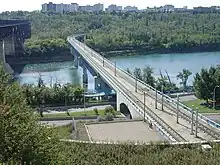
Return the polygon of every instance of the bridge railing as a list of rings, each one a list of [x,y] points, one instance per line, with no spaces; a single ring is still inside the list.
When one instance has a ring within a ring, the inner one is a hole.
[[[157,90],[153,87],[138,79],[133,75],[129,73],[123,69],[118,66],[116,66],[117,75],[119,72],[134,83],[135,83],[136,80],[139,84],[140,85],[142,85],[142,87],[141,89],[143,92],[150,89],[151,91],[156,93],[157,91],[158,96],[162,97],[162,94],[166,100],[172,105],[170,106],[177,106],[177,101]],[[220,128],[220,124],[219,124],[212,120],[206,117],[201,114],[198,115],[198,116],[200,120],[201,120],[211,126],[215,128]],[[85,49],[89,50],[92,54],[97,56],[101,62],[103,60],[103,56],[96,52],[92,49],[83,43],[80,42],[73,37],[74,41],[84,46],[84,50]],[[179,103],[179,107],[186,111],[190,113],[192,112],[192,109],[185,105],[181,103]],[[104,62],[110,65],[111,68],[114,68],[115,66],[115,64],[113,62],[106,58],[104,58]],[[147,87],[148,89],[145,88]]]

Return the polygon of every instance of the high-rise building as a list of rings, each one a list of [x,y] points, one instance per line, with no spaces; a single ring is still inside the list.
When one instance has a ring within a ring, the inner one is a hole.
[[[42,12],[47,12],[47,4],[45,3],[46,4],[42,4]]]
[[[105,10],[104,9],[104,5],[99,3],[97,5],[96,3],[93,7],[93,12],[97,12]]]
[[[118,6],[114,4],[113,4],[109,6],[108,7],[107,11],[109,12],[118,11],[122,11],[122,6]]]
[[[84,12],[93,12],[93,6],[87,5],[85,6],[79,6],[79,11]]]
[[[63,13],[64,12],[64,8],[63,3],[61,4],[56,4],[56,12],[59,13]]]
[[[76,3],[71,3],[70,6],[70,12],[77,12],[79,8],[79,5]]]
[[[125,8],[124,6],[124,11],[127,12],[138,11],[138,8],[134,6],[126,6]]]

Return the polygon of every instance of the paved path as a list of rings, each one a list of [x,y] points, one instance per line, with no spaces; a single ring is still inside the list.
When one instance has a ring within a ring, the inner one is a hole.
[[[88,125],[86,126],[87,128],[92,141],[105,141],[110,142],[108,141],[119,142],[129,142],[127,141],[134,142],[151,142],[166,141],[166,139],[159,134],[159,133],[154,130],[149,129],[148,124],[147,124],[143,122],[119,122],[119,123],[99,124]]]
[[[102,106],[96,106],[85,108],[85,111],[84,108],[73,108],[67,110],[70,112],[81,112],[88,111],[92,111],[96,108],[99,110],[103,110],[107,107],[111,105],[106,105]],[[66,111],[57,111],[49,110],[46,112],[43,113],[46,114],[53,114],[62,113],[66,113]]]
[[[60,121],[40,121],[41,124],[46,124],[50,126],[56,126],[54,127],[61,126],[62,126],[70,124],[72,121],[73,120],[64,120]]]
[[[124,93],[133,101],[140,107],[143,109],[143,92],[141,91],[135,92],[135,83],[134,79],[118,69],[117,70],[117,76],[113,76],[115,75],[115,71],[114,66],[106,61],[104,68],[103,65],[103,58],[96,54],[95,52],[91,53],[92,51],[83,44],[78,42],[76,43],[73,42],[74,46],[87,61],[89,64],[93,66],[95,70],[111,84],[117,92],[119,91]],[[211,137],[206,133],[205,133],[200,130],[198,134],[199,138],[195,138],[195,136],[194,135],[190,135],[191,131],[190,128],[191,126],[189,122],[182,118],[178,120],[180,124],[177,124],[176,119],[176,115],[174,112],[167,108],[164,109],[164,111],[161,111],[161,104],[157,104],[159,109],[155,109],[154,102],[155,104],[155,100],[150,97],[146,97],[146,105],[148,108],[148,114],[153,114],[153,113],[160,117],[165,123],[161,124],[163,125],[167,123],[169,127],[165,126],[166,130],[170,129],[175,132],[182,136],[185,140],[190,141],[213,140],[215,139]],[[142,89],[146,88],[146,86],[138,83],[138,86],[142,88]],[[153,91],[148,91],[148,94],[153,95]],[[181,112],[185,113],[185,110],[181,109]],[[161,119],[160,122],[162,122]],[[186,114],[189,115],[191,114]]]
[[[220,123],[220,114],[216,114],[212,113],[214,114],[205,114],[203,115],[218,123]]]
[[[197,99],[194,95],[190,95],[188,96],[183,96],[179,97],[180,101],[183,102],[188,101],[197,100]]]

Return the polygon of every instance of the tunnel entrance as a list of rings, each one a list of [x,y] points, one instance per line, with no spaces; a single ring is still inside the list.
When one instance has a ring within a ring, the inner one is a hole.
[[[132,119],[132,116],[129,109],[128,108],[124,103],[121,103],[120,106],[120,112],[126,116],[127,118]]]

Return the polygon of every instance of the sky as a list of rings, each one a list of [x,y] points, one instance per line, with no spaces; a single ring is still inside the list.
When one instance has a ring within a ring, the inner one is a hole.
[[[122,6],[128,6],[126,5],[136,6],[140,9],[145,9],[147,6],[151,7],[158,6],[162,6],[168,4],[172,4],[176,6],[174,7],[180,7],[187,6],[190,8],[198,6],[220,6],[220,1],[218,0],[0,0],[1,3],[0,8],[0,12],[5,11],[14,11],[21,10],[30,11],[37,10],[41,10],[41,4],[50,2],[51,1],[55,3],[67,3],[65,4],[73,3],[77,3],[80,5],[85,5],[89,4],[92,5],[96,3],[103,3],[105,8],[109,5],[112,4],[116,4]]]

